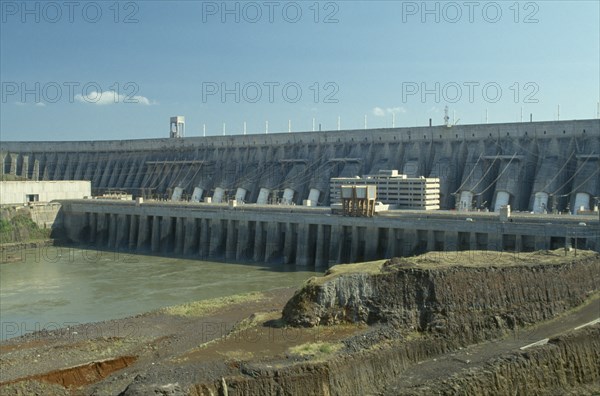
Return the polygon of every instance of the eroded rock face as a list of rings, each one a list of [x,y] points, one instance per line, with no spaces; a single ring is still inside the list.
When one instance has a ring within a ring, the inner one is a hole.
[[[479,395],[488,394],[493,395],[534,394],[565,395],[597,395],[600,387],[600,327],[597,325],[551,339],[547,345],[527,351],[519,351],[496,358],[483,367],[478,367],[457,375],[439,380],[414,388],[382,393],[385,395],[420,396],[439,394],[450,395]]]
[[[437,333],[451,337],[465,343],[471,343],[499,336],[505,331],[513,328],[546,320],[582,303],[586,297],[600,288],[600,256],[596,254],[587,254],[580,258],[557,263],[554,256],[551,263],[545,263],[542,255],[537,265],[533,259],[527,262],[497,265],[439,265],[426,261],[419,262],[402,259],[388,260],[377,273],[344,273],[310,281],[285,306],[283,312],[284,320],[292,326],[311,326],[341,323],[388,323],[398,327],[423,332]]]
[[[363,322],[368,323],[377,320],[376,318],[369,319],[369,314],[374,315],[378,308],[373,302],[375,295],[378,291],[376,284],[371,276],[366,274],[352,274],[347,276],[338,277],[320,286],[309,284],[293,297],[284,309],[284,318],[287,323],[304,326],[315,326],[321,324],[330,324],[344,322]]]

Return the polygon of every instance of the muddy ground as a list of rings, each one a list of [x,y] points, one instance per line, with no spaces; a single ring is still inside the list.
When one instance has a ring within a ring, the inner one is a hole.
[[[340,326],[323,329],[303,329],[283,328],[280,322],[282,308],[295,291],[291,287],[252,295],[249,301],[230,304],[213,312],[199,316],[178,316],[161,310],[128,318],[82,325],[50,332],[46,331],[29,334],[0,343],[0,388],[2,395],[31,394],[68,394],[72,395],[101,394],[118,394],[138,375],[151,382],[154,376],[159,383],[166,371],[183,383],[209,378],[218,378],[231,372],[231,367],[237,366],[243,361],[278,356],[286,360],[306,360],[301,354],[288,354],[289,348],[295,345],[322,341],[335,341],[362,330],[361,326]]]

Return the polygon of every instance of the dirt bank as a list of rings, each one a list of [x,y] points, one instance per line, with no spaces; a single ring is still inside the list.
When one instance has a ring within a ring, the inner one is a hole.
[[[342,323],[386,323],[399,328],[442,335],[466,345],[501,336],[509,330],[547,320],[580,304],[600,287],[600,255],[592,252],[583,252],[576,258],[571,256],[565,259],[563,251],[528,253],[517,257],[507,253],[469,251],[450,255],[458,264],[451,264],[446,256],[433,252],[413,258],[398,258],[388,261],[350,267],[337,266],[323,277],[310,280],[286,305],[283,311],[284,321],[295,326],[312,326]]]

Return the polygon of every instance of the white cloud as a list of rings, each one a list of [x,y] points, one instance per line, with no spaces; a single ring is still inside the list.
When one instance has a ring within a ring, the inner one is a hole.
[[[46,107],[46,103],[42,102],[38,102],[34,103],[30,103],[37,107]],[[26,106],[30,105],[26,102],[22,102],[18,101],[13,103],[18,106]]]
[[[375,107],[373,110],[373,114],[378,117],[383,117],[387,115],[385,114],[394,114],[405,113],[408,111],[403,107],[389,107],[385,109],[384,109],[380,107]]]
[[[406,113],[408,111],[403,107],[394,107],[392,108],[388,108],[386,109],[387,113],[392,114]]]
[[[373,114],[376,116],[381,117],[385,116],[385,112],[382,108],[378,107],[375,107],[373,110]]]
[[[85,95],[78,94],[74,97],[78,102],[100,105],[107,105],[123,103],[130,104],[150,105],[157,104],[156,102],[150,100],[146,97],[138,95],[133,96],[125,95],[121,95],[114,91],[107,91],[100,93],[93,91]]]

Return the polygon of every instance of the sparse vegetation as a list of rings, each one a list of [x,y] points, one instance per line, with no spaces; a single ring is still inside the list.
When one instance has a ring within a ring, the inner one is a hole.
[[[9,219],[6,218],[0,219],[0,243],[27,242],[27,241],[45,239],[50,237],[50,229],[40,229],[27,214],[17,214]]]
[[[324,276],[317,277],[313,277],[307,280],[307,283],[316,284],[318,285],[323,283],[332,278],[345,274],[359,273],[366,274],[375,274],[380,273],[383,265],[388,260],[378,260],[374,261],[357,263],[336,265],[332,267],[326,272]]]
[[[250,293],[230,296],[219,298],[197,301],[175,306],[167,307],[162,310],[165,313],[176,316],[191,317],[197,317],[207,315],[215,312],[220,309],[229,305],[250,302],[256,302],[264,299],[264,294],[259,292],[254,292]]]
[[[343,347],[343,343],[317,342],[312,342],[299,345],[289,348],[289,353],[293,355],[305,357],[313,357],[316,359],[321,359],[326,357],[338,351]]]
[[[321,285],[331,279],[339,276],[358,273],[363,274],[380,274],[385,266],[392,265],[398,267],[409,267],[426,269],[443,268],[453,266],[468,267],[507,266],[522,265],[553,264],[557,265],[564,263],[565,257],[574,257],[574,252],[565,252],[563,248],[555,250],[528,252],[484,251],[475,250],[463,251],[434,251],[412,257],[399,257],[388,260],[381,260],[359,263],[337,265],[331,268],[321,277],[314,277],[307,280],[306,284]],[[591,257],[598,255],[595,251],[578,250],[578,258]]]
[[[0,219],[0,233],[5,233],[12,229],[11,225],[9,221],[5,219]]]
[[[232,332],[237,332],[244,331],[249,329],[261,325],[262,323],[269,322],[274,328],[283,327],[284,325],[280,312],[277,311],[273,312],[257,312],[244,319],[238,323],[233,327]]]
[[[221,355],[229,359],[240,360],[248,360],[252,359],[254,356],[253,352],[237,349],[239,350],[233,350],[221,352],[217,352]]]
[[[395,258],[391,260],[391,264],[398,266],[412,267],[428,269],[439,268],[443,268],[455,266],[460,267],[482,267],[499,266],[504,267],[522,265],[537,265],[542,264],[555,265],[559,265],[564,263],[566,257],[574,258],[575,256],[573,251],[565,253],[565,249],[558,249],[554,250],[549,250],[529,252],[485,251],[476,250],[460,251],[432,251],[419,256],[411,257]],[[597,256],[597,252],[585,250],[578,250],[578,254],[577,258],[587,258]]]

